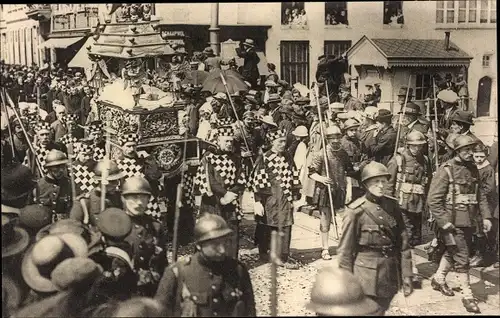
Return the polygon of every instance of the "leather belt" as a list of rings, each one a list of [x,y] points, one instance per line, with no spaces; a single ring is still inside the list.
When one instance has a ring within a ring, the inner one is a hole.
[[[455,194],[455,204],[472,205],[478,204],[477,198],[476,194]],[[452,204],[452,194],[448,194],[447,199],[448,200],[446,200],[448,204]]]
[[[393,257],[397,255],[396,247],[392,246],[373,247],[369,246],[360,246],[359,253],[368,253],[373,254],[373,253],[384,256],[385,257]]]
[[[421,195],[425,194],[425,189],[423,185],[419,184],[405,183],[405,182],[401,184],[400,191],[404,193],[423,194]]]

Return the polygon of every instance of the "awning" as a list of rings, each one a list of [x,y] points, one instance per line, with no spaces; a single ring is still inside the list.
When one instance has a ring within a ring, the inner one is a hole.
[[[61,38],[51,38],[41,44],[41,48],[66,48],[71,45],[84,38],[80,35],[79,37],[75,37],[65,38],[67,37]]]
[[[89,58],[88,53],[89,52],[87,48],[87,47],[92,46],[92,44],[96,41],[91,37],[89,37],[84,44],[70,62],[69,61],[68,67],[78,67],[86,69],[90,69],[92,65],[92,63]]]

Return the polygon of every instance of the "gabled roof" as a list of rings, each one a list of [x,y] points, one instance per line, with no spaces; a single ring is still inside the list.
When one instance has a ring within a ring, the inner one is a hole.
[[[449,43],[450,49],[445,50],[445,40],[427,39],[371,39],[364,35],[360,40],[347,51],[348,56],[352,55],[362,44],[367,41],[375,47],[387,60],[389,66],[447,66],[468,65],[472,57],[465,52],[452,42]]]

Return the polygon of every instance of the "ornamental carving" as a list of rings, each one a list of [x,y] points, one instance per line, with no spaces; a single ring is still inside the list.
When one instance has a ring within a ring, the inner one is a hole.
[[[137,133],[139,129],[139,116],[135,114],[128,113],[120,110],[109,107],[104,106],[104,107],[101,113],[101,119],[104,123],[107,121],[111,129],[115,131],[119,134],[124,133]]]
[[[176,112],[159,112],[156,113],[140,115],[141,128],[142,138],[150,138],[161,137],[179,134],[178,120]]]
[[[175,144],[169,144],[162,146],[158,147],[154,150],[153,154],[157,161],[161,169],[165,171],[171,171],[179,166],[181,162],[182,156],[182,148]]]

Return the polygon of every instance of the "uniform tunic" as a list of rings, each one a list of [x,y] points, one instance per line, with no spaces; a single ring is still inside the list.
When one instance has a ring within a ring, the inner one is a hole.
[[[38,181],[36,192],[36,201],[49,208],[52,213],[54,222],[60,219],[69,218],[69,213],[71,209],[72,205],[71,180],[65,176],[58,181],[47,175]]]
[[[85,217],[85,211],[82,205],[81,200],[83,199],[89,218],[88,222],[95,227],[98,216],[101,211],[101,192],[100,188],[96,188],[88,193],[77,198],[77,202],[74,203],[72,208],[70,212],[70,218],[77,220],[84,223]],[[111,193],[107,192],[105,202],[105,209],[107,208],[114,207],[122,209],[121,196],[119,192],[115,192]]]
[[[339,267],[352,272],[359,280],[366,295],[370,296],[387,308],[390,301],[398,291],[402,277],[412,277],[412,265],[411,254],[408,243],[407,235],[400,210],[396,201],[386,197],[378,198],[368,193],[347,206],[343,223],[343,230],[339,247]],[[382,225],[378,225],[366,212],[371,213]]]
[[[373,142],[367,148],[368,155],[374,160],[385,165],[393,155],[396,144],[396,140],[397,134],[392,126],[387,126],[378,131],[377,135],[373,138]]]
[[[156,294],[155,299],[167,309],[167,316],[203,316],[207,317],[222,316],[230,317],[247,316],[256,316],[254,294],[248,271],[243,264],[236,260],[229,258],[221,262],[208,262],[198,251],[193,256],[180,260],[165,270]]]

